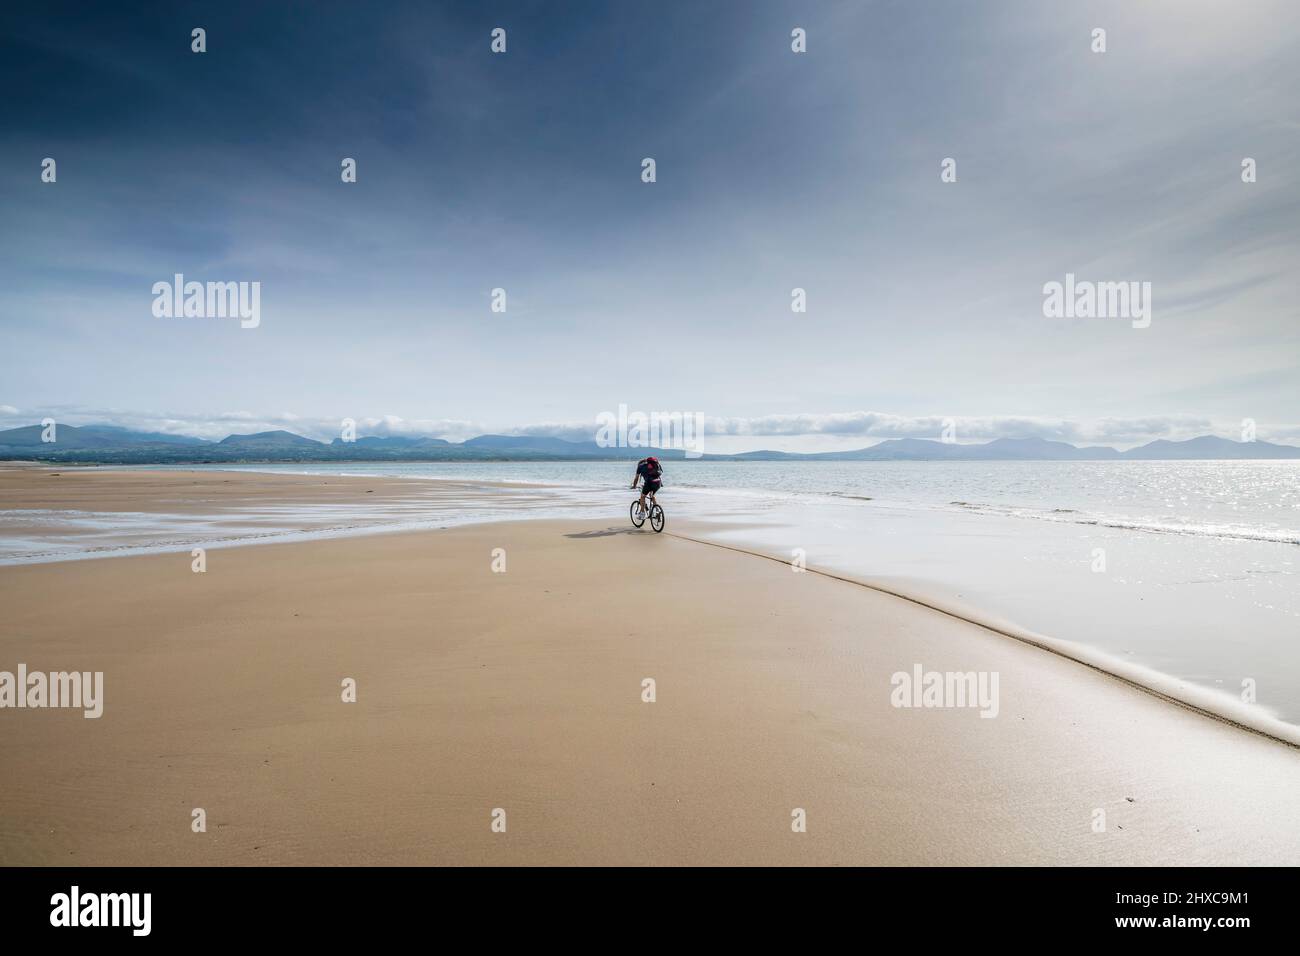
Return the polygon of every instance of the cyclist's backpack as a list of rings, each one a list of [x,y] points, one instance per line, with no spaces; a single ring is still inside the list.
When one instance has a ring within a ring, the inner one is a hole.
[[[658,461],[656,458],[649,458],[646,462],[646,467],[647,475],[650,480],[656,480],[660,478],[662,470]]]

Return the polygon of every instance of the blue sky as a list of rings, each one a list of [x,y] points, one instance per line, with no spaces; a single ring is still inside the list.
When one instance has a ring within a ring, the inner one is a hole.
[[[1214,431],[1234,438],[1244,417],[1258,421],[1260,438],[1300,442],[1300,105],[1300,7],[1264,0],[1049,4],[1027,2],[327,4],[42,5],[0,13],[0,427],[50,416],[207,435],[280,426],[325,438],[348,416],[368,431],[459,436],[522,429],[577,437],[617,406],[705,414],[718,450],[855,448],[891,436],[937,437],[945,417],[957,420],[959,441],[1022,434],[1122,445]],[[1046,319],[1041,288],[1070,272],[1088,280],[1152,282],[1152,326],[1135,330],[1125,319]],[[197,280],[261,282],[261,324],[154,317],[150,287],[178,272]],[[206,28],[208,52],[191,53],[190,30]],[[807,54],[790,51],[791,28],[807,30]],[[358,182],[340,182],[342,158],[357,159]],[[40,182],[42,158],[57,159],[57,183]],[[492,28],[507,30],[507,53],[489,51]],[[808,312],[791,313],[792,288],[807,290]],[[490,311],[491,289],[506,289],[507,313]],[[1258,182],[1241,182],[1242,158],[1256,159]],[[957,182],[939,181],[943,158],[957,160]],[[1107,29],[1107,52],[1091,52],[1093,28]],[[657,183],[639,178],[645,156],[657,160]]]

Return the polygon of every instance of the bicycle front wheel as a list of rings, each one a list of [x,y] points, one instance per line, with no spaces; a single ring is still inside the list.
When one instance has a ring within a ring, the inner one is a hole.
[[[639,500],[633,500],[630,509],[630,515],[633,525],[638,528],[642,527],[646,516],[645,511],[641,508]]]

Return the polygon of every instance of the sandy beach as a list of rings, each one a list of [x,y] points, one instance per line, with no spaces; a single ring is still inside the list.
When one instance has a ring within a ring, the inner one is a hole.
[[[291,476],[235,471],[187,471],[115,470],[91,466],[45,467],[24,463],[0,463],[0,500],[5,508],[34,511],[32,525],[41,525],[45,510],[69,510],[153,514],[225,514],[253,506],[264,511],[292,505],[372,504],[376,502],[417,502],[436,496],[440,501],[464,486],[453,483],[432,483],[379,477],[318,476]]]
[[[888,864],[1293,864],[1300,859],[1300,750],[1185,709],[1079,663],[891,595],[675,535],[634,531],[622,513],[603,521],[538,520],[210,550],[199,574],[188,551],[0,568],[0,670],[104,672],[103,717],[87,720],[79,710],[0,709],[0,864]],[[4,508],[93,510],[212,509],[247,503],[420,495],[436,508],[439,495],[471,493],[427,481],[27,468],[0,471]],[[891,705],[891,674],[925,670],[997,673],[1000,698],[996,718],[968,708],[905,708]],[[206,833],[191,830],[194,809],[206,812]],[[794,811],[805,812],[806,833],[791,830]],[[356,702],[343,701],[342,683],[355,680]],[[505,832],[493,832],[494,810],[504,810]],[[643,700],[645,679],[654,680],[654,702]]]

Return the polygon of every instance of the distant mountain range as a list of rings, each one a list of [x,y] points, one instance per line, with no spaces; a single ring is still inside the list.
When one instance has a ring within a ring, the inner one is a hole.
[[[328,444],[282,430],[229,436],[217,442],[192,437],[133,431],[115,426],[57,426],[53,443],[42,442],[42,426],[34,425],[0,431],[0,459],[122,464],[210,463],[225,462],[635,460],[651,453],[670,461],[685,458],[682,450],[602,447],[593,442],[574,442],[552,437],[483,435],[458,444],[431,437],[365,437],[349,443],[337,438]],[[956,444],[923,439],[898,439],[851,451],[805,454],[763,450],[731,455],[703,455],[704,460],[861,461],[914,460],[1157,460],[1300,459],[1300,447],[1258,441],[1246,443],[1210,436],[1181,441],[1159,440],[1122,452],[1110,447],[1074,445],[1037,438],[999,439],[981,444]]]
[[[1213,436],[1203,436],[1183,441],[1158,440],[1122,452],[1107,446],[1077,447],[1067,443],[1037,438],[1003,438],[980,444],[956,444],[923,439],[887,440],[865,449],[804,455],[769,451],[758,451],[726,457],[744,460],[839,460],[843,461],[902,460],[1210,460],[1237,459],[1300,459],[1300,447],[1262,442],[1240,442]]]

